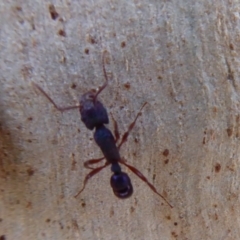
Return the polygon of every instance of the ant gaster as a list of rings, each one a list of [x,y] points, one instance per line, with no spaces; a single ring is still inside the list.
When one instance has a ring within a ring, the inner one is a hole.
[[[123,143],[126,142],[129,134],[133,128],[137,120],[140,115],[143,108],[147,103],[145,102],[142,106],[140,110],[134,120],[129,126],[127,131],[123,135],[120,144],[116,145],[120,137],[118,130],[117,122],[113,118],[115,131],[114,129],[115,138],[114,139],[112,132],[104,125],[109,123],[109,120],[106,108],[103,105],[97,98],[101,91],[107,86],[108,82],[108,78],[105,67],[104,58],[104,53],[102,59],[103,70],[104,76],[106,80],[105,84],[96,92],[92,90],[84,94],[83,95],[80,100],[80,106],[60,107],[48,96],[43,89],[36,84],[34,84],[47,99],[53,104],[56,109],[62,112],[68,110],[72,109],[79,108],[81,116],[81,120],[89,130],[93,130],[95,127],[94,137],[95,141],[100,148],[104,156],[104,157],[97,159],[92,159],[84,162],[84,167],[93,170],[84,178],[84,183],[82,189],[74,196],[76,197],[84,190],[88,180],[99,172],[106,167],[111,164],[111,170],[113,173],[110,180],[110,183],[114,193],[118,198],[124,199],[129,197],[133,194],[133,189],[131,180],[126,172],[122,172],[121,168],[119,164],[120,163],[124,165],[128,168],[142,180],[158,195],[172,208],[172,206],[161,194],[157,192],[156,188],[152,185],[142,173],[134,167],[126,163],[120,156],[119,151]],[[100,162],[106,158],[106,161],[104,165],[99,167],[94,168],[90,165],[92,165]]]

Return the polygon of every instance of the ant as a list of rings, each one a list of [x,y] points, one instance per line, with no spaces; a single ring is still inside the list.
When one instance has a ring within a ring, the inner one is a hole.
[[[61,112],[77,108],[80,110],[81,120],[89,130],[93,130],[95,127],[94,137],[95,141],[100,148],[104,156],[104,157],[97,159],[91,159],[84,162],[84,167],[93,170],[86,175],[82,188],[75,196],[75,198],[79,196],[84,189],[89,179],[98,173],[107,166],[111,165],[111,170],[113,173],[110,180],[111,186],[116,197],[123,199],[130,197],[132,195],[133,191],[131,180],[127,174],[121,170],[120,162],[128,168],[149,186],[151,190],[161,197],[172,209],[173,207],[164,197],[164,196],[157,192],[156,188],[152,185],[142,173],[134,167],[126,163],[120,156],[119,151],[121,147],[127,140],[129,134],[133,128],[137,120],[141,113],[141,111],[147,103],[146,101],[142,106],[134,120],[129,126],[127,131],[123,135],[120,144],[116,145],[120,137],[117,123],[113,117],[114,125],[114,132],[115,138],[110,130],[104,125],[109,123],[107,111],[103,104],[97,98],[100,93],[105,89],[108,84],[108,78],[105,67],[104,58],[104,53],[102,56],[102,61],[103,71],[106,82],[100,87],[98,91],[92,90],[84,94],[83,95],[80,100],[80,106],[59,107],[48,95],[41,87],[34,83],[34,86],[53,104],[55,108]],[[100,162],[106,158],[106,163],[102,166],[94,168],[90,165],[92,165]]]

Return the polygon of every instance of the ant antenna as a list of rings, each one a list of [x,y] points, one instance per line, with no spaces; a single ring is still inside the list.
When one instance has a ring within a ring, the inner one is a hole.
[[[108,84],[108,77],[106,72],[104,59],[105,57],[105,53],[107,52],[106,49],[103,53],[102,58],[102,63],[104,76],[106,80],[106,81],[103,86],[101,86],[94,97],[94,102],[96,101],[97,97],[101,92]]]

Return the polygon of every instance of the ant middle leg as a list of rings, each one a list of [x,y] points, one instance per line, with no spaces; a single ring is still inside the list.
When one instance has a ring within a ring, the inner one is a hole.
[[[114,128],[115,142],[116,143],[117,143],[120,137],[118,126],[117,122],[114,118],[111,112],[112,120],[113,118]]]
[[[83,186],[82,189],[73,197],[77,198],[83,190],[84,190],[87,183],[89,179],[98,173],[103,169],[109,165],[111,163],[106,162],[105,165],[102,166],[92,170],[91,172],[87,174],[84,180]]]
[[[164,196],[157,192],[156,188],[150,183],[147,179],[139,170],[132,166],[128,164],[123,160],[118,161],[123,164],[127,167],[136,175],[150,187],[150,189],[163,199],[172,209],[174,207],[168,202]]]
[[[61,112],[73,109],[79,108],[79,106],[75,106],[63,107],[59,107],[50,97],[40,86],[33,82],[32,84],[51,102],[57,110]]]
[[[121,141],[119,145],[118,144],[118,149],[120,149],[123,143],[127,141],[128,136],[135,125],[136,122],[141,113],[142,109],[144,108],[147,103],[146,101],[142,106],[134,120],[129,126],[127,131],[124,133]]]
[[[97,169],[90,166],[91,165],[92,165],[100,162],[106,158],[104,157],[96,159],[91,159],[84,162],[84,167],[88,169]]]

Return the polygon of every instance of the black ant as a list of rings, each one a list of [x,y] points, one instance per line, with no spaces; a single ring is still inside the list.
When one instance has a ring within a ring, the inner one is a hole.
[[[123,135],[120,143],[117,147],[116,144],[120,137],[117,123],[113,117],[115,131],[114,129],[115,139],[112,133],[104,124],[108,124],[109,122],[107,111],[101,102],[97,98],[100,93],[104,90],[108,83],[108,78],[105,67],[104,58],[104,53],[102,59],[103,71],[106,81],[103,86],[102,85],[96,93],[93,89],[83,95],[80,100],[80,106],[60,107],[48,96],[43,89],[36,84],[34,84],[42,93],[54,106],[58,110],[62,112],[68,110],[72,109],[79,108],[81,116],[81,120],[89,130],[95,129],[94,137],[95,141],[100,148],[104,156],[104,157],[97,159],[92,159],[84,162],[84,167],[93,170],[89,173],[88,173],[84,180],[83,187],[75,196],[76,197],[84,190],[88,180],[96,174],[106,167],[111,164],[111,170],[113,173],[110,180],[110,183],[114,193],[117,197],[123,199],[127,198],[131,196],[133,192],[133,188],[129,177],[126,172],[122,172],[119,162],[127,167],[142,180],[158,195],[172,208],[172,206],[161,194],[157,192],[156,188],[152,185],[142,173],[134,167],[126,163],[120,156],[119,151],[124,142],[126,142],[129,134],[133,128],[137,120],[140,115],[143,108],[147,103],[145,102],[142,106],[140,110],[134,120],[129,126],[127,131]],[[94,168],[90,166],[100,162],[106,158],[106,162],[103,166]]]

